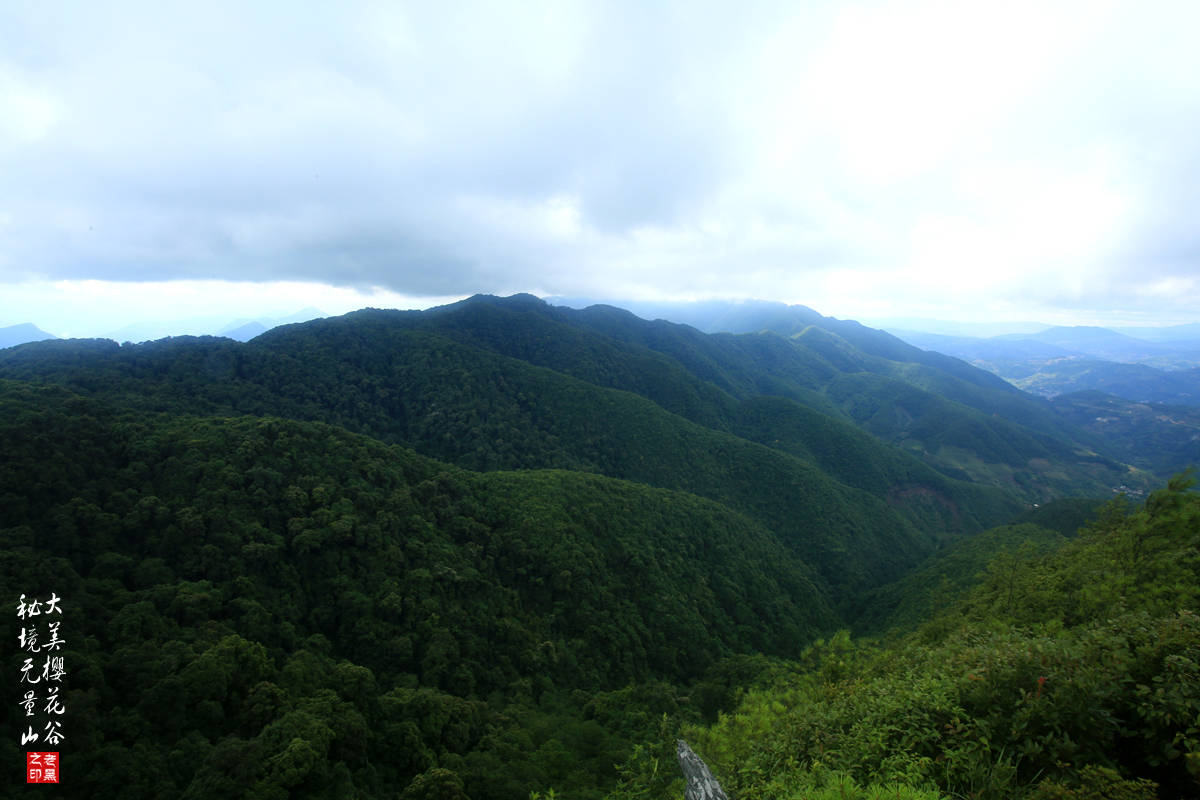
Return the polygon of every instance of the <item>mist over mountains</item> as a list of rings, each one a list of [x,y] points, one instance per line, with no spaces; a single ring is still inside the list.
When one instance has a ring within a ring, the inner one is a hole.
[[[140,322],[129,324],[103,337],[120,342],[128,341],[139,342],[155,340],[170,336],[191,335],[195,336],[206,335],[224,336],[241,341],[246,341],[276,326],[304,322],[328,315],[314,307],[310,306],[298,312],[277,318],[263,317],[254,319],[242,318],[231,320],[225,317],[208,316],[172,321]]]
[[[1034,322],[992,323],[968,323],[910,317],[861,320],[921,349],[956,357],[998,376],[1021,389],[1049,399],[1065,393],[1097,389],[1134,402],[1200,405],[1200,323],[1157,327],[1106,328],[1091,326],[1052,326]],[[825,318],[809,307],[769,301],[747,300],[686,303],[626,303],[622,305],[645,319],[659,318],[692,326],[703,332],[745,333],[769,330],[788,337]],[[551,298],[549,302],[573,308],[587,307],[592,301],[578,298]]]
[[[142,342],[183,335],[197,336],[210,335],[223,336],[241,341],[246,341],[274,327],[302,322],[323,317],[328,314],[310,305],[298,312],[273,318],[269,317],[232,319],[228,317],[211,315],[174,320],[144,321],[129,324],[105,334],[104,338],[120,342]],[[57,337],[42,330],[32,323],[24,323],[0,329],[0,348]]]

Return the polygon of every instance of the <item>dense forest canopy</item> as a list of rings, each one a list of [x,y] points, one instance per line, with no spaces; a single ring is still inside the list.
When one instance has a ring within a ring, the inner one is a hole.
[[[970,365],[813,312],[792,334],[710,335],[603,306],[573,312],[520,296],[476,299],[427,312],[368,311],[276,329],[249,342],[187,337],[140,344],[77,340],[30,343],[0,352],[0,594],[16,609],[20,595],[62,598],[65,647],[64,782],[90,797],[400,798],[676,797],[672,751],[680,730],[740,797],[842,796],[892,786],[897,796],[1060,797],[1076,791],[1195,794],[1197,683],[1197,501],[1187,479],[1129,466],[1175,462],[1132,449],[1158,440],[1104,437]],[[21,761],[22,715],[0,721],[8,762]],[[1105,503],[1117,485],[1145,493],[1145,501]],[[19,710],[23,686],[3,683],[6,707]],[[24,621],[9,614],[4,634],[17,642]],[[10,675],[21,675],[22,651],[7,656]]]

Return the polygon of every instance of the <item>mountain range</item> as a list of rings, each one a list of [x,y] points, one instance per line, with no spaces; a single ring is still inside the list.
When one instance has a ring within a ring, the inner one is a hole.
[[[972,587],[977,574],[1014,547],[1053,555],[1105,498],[1145,495],[1171,513],[1162,472],[1193,453],[1169,438],[1195,421],[1101,396],[1068,406],[1030,395],[990,372],[883,332],[797,306],[727,309],[711,324],[753,326],[747,333],[711,333],[600,304],[576,310],[519,295],[477,297],[426,311],[369,310],[275,327],[245,342],[222,336],[179,336],[136,344],[105,339],[32,341],[0,351],[0,547],[0,596],[63,596],[72,668],[64,754],[78,771],[81,791],[94,797],[486,797],[520,800],[551,788],[592,800],[633,785],[641,745],[671,743],[680,726],[719,722],[757,681],[814,662],[836,688],[848,629],[876,634],[922,622]],[[17,759],[18,717],[0,720],[0,758]],[[0,701],[18,705],[18,685],[0,686]],[[19,621],[9,615],[0,633],[17,642]],[[921,599],[944,585],[942,606]]]
[[[298,312],[276,318],[264,317],[255,319],[243,318],[233,319],[223,316],[204,316],[175,320],[138,322],[129,324],[107,334],[104,338],[122,342],[127,341],[138,342],[155,340],[172,336],[189,335],[217,335],[242,341],[246,341],[272,328],[282,325],[299,323],[327,316],[325,312],[310,306]],[[0,349],[35,341],[41,341],[57,337],[42,330],[31,322],[0,328]]]

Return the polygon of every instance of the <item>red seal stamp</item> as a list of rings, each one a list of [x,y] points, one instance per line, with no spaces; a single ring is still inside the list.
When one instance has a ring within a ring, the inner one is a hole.
[[[59,752],[27,752],[27,783],[58,783],[60,774]]]

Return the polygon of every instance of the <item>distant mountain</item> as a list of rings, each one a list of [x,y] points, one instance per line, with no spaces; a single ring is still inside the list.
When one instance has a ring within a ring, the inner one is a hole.
[[[1148,402],[1195,406],[1200,405],[1200,369],[1166,371],[1139,364],[1127,364],[1114,362],[1072,359],[1049,362],[1032,374],[1014,381],[1015,385],[1037,394],[1048,397],[1091,389],[1096,389],[1135,402]]]
[[[1080,355],[1086,355],[1096,359],[1116,361],[1127,363],[1139,363],[1175,352],[1177,348],[1160,343],[1153,343],[1104,328],[1091,326],[1058,326],[1036,334],[1010,334],[994,338],[1007,341],[1033,341],[1056,346]],[[1200,349],[1200,342],[1183,345],[1189,349]]]
[[[215,331],[216,335],[225,336],[242,341],[246,341],[266,331],[278,326],[305,322],[315,319],[330,316],[314,306],[310,306],[293,314],[277,318],[263,317],[254,319],[240,318],[232,321]]]
[[[25,343],[55,339],[59,338],[40,329],[32,323],[22,323],[16,325],[0,328],[0,348],[6,348]]]
[[[222,335],[229,338],[244,342],[248,341],[261,334],[266,332],[269,328],[259,321],[251,321],[233,329],[224,331]]]
[[[313,306],[308,306],[300,311],[290,315],[278,317],[273,320],[274,326],[279,326],[307,322],[315,319],[329,317],[327,313]]]
[[[579,310],[595,306],[609,306],[623,309],[645,320],[663,320],[692,327],[704,333],[729,333],[758,332],[770,327],[772,322],[777,323],[793,316],[810,318],[817,313],[804,306],[789,306],[780,302],[753,300],[726,300],[674,303],[551,297],[544,300],[551,305]]]
[[[1007,334],[1035,334],[1052,327],[1048,324],[1035,322],[962,322],[913,317],[871,318],[859,317],[858,321],[866,325],[894,333],[899,330],[957,337],[986,338]]]
[[[610,305],[627,310],[644,319],[650,320],[661,319],[694,327],[706,333],[726,332],[731,333],[757,332],[766,329],[782,333],[788,319],[802,324],[816,312],[803,305],[789,306],[783,302],[748,299],[744,300],[723,300],[674,303],[627,301],[588,298],[546,297],[546,303],[580,310],[595,305]],[[1036,333],[1051,327],[1047,324],[1035,322],[973,323],[914,317],[866,318],[860,317],[856,320],[866,326],[886,330],[897,329],[952,336],[987,337],[1010,333]]]
[[[1149,341],[1176,342],[1184,340],[1200,340],[1200,323],[1188,323],[1188,324],[1154,327],[1109,326],[1110,330],[1130,336]]]
[[[1010,339],[1004,337],[982,338],[942,335],[891,328],[889,332],[906,342],[925,350],[931,350],[966,360],[973,363],[978,360],[1009,359],[1013,360],[1082,357],[1078,352],[1030,338]],[[985,369],[989,367],[979,364],[974,364]]]
[[[176,320],[138,322],[127,325],[104,336],[117,342],[144,342],[179,336],[203,336],[208,335],[227,336],[243,341],[279,325],[291,324],[328,316],[325,312],[310,306],[298,312],[278,318],[263,317],[256,319],[243,318],[233,319],[227,316],[208,315]],[[262,328],[245,327],[255,322]],[[237,336],[230,335],[237,330]]]
[[[248,326],[258,326],[260,333],[274,326],[274,319],[267,317],[261,317],[256,319],[242,318],[238,318],[225,324],[215,331],[215,335],[226,336],[232,332]],[[238,338],[233,336],[229,336],[229,338]],[[246,339],[238,339],[241,341],[246,341]]]
[[[912,345],[964,359],[979,368],[993,373],[1029,392],[1047,397],[1090,389],[1097,389],[1129,400],[1200,406],[1200,341],[1165,341],[1149,342],[1104,328],[1087,326],[1065,327],[1059,326],[1034,334],[1008,334],[987,339],[941,336],[918,332],[895,330],[897,336]]]
[[[175,320],[159,321],[143,321],[131,323],[104,335],[104,337],[117,342],[140,342],[157,340],[171,336],[180,336],[189,335],[193,336],[210,335],[229,322],[230,318],[226,316],[207,315]]]
[[[1078,349],[1088,347],[1111,346],[1134,346],[1148,344],[1143,340],[1101,327],[1093,326],[1054,326],[1038,333],[1028,334],[1015,333],[992,337],[1003,340],[1032,339],[1038,341]]]

